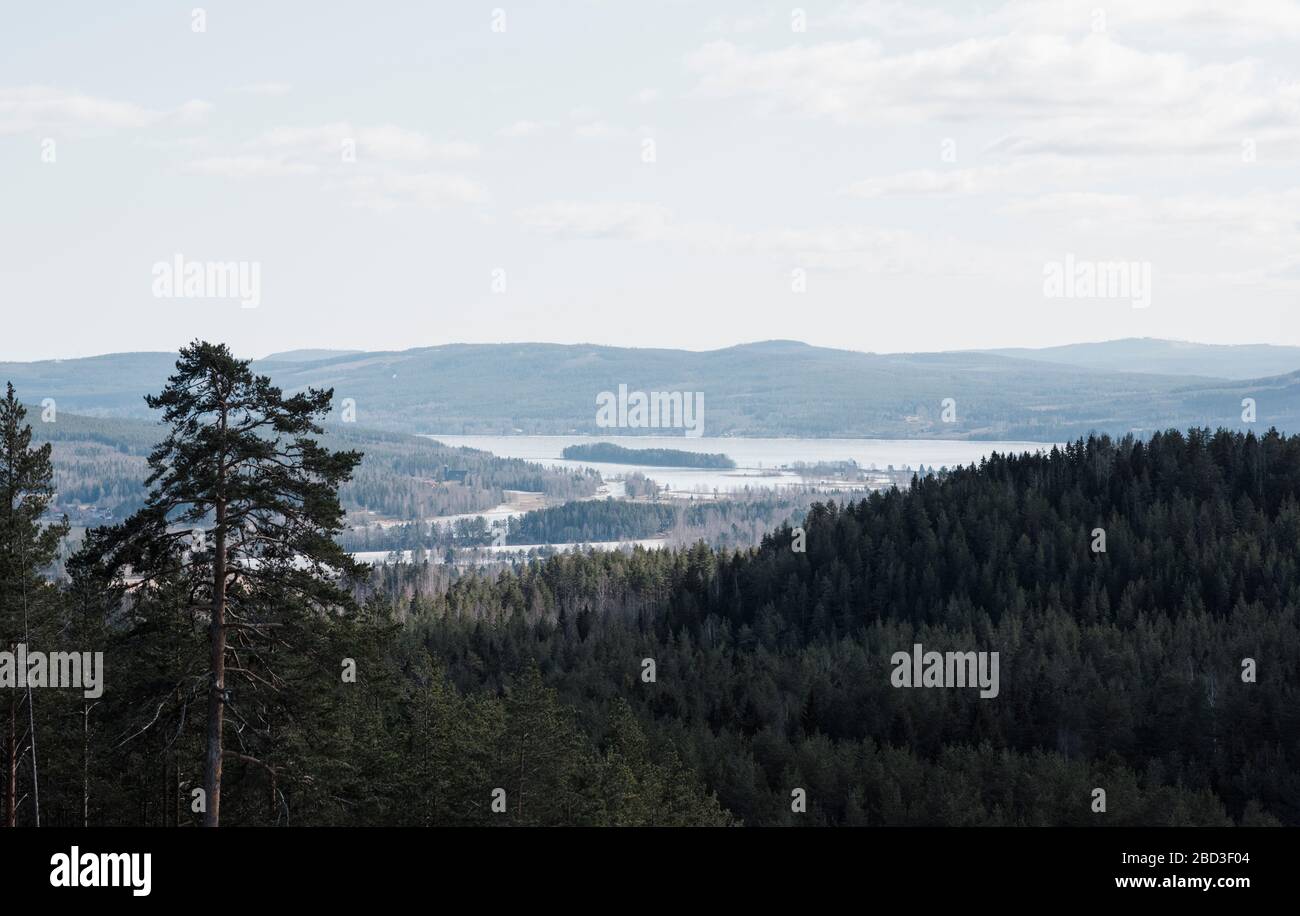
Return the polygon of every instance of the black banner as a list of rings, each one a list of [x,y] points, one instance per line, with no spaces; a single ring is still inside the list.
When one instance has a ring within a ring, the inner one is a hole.
[[[150,901],[232,900],[259,887],[279,888],[276,897],[329,905],[425,893],[430,886],[486,893],[538,894],[559,879],[583,897],[594,887],[635,887],[659,900],[681,899],[682,882],[702,880],[739,897],[805,889],[821,895],[839,887],[856,895],[913,896],[922,902],[979,895],[989,901],[1099,899],[1182,902],[1195,895],[1227,906],[1253,892],[1284,893],[1293,885],[1294,836],[1287,829],[910,829],[446,829],[111,829],[0,830],[8,898],[95,898],[129,906]]]

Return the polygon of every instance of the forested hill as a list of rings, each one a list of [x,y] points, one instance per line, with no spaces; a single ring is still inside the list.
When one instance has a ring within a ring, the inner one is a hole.
[[[1242,400],[1254,398],[1258,427],[1300,431],[1300,362],[1286,363],[1289,351],[1270,352],[1254,380],[1238,376],[1248,357],[1214,355],[1198,372],[1195,358],[1150,363],[1130,347],[1094,345],[1080,358],[1105,361],[1100,365],[1075,365],[1056,351],[1015,351],[1013,355],[975,352],[876,354],[816,347],[793,341],[769,341],[704,352],[534,343],[437,346],[390,352],[282,354],[254,364],[289,392],[312,386],[335,388],[337,410],[349,399],[359,425],[407,433],[603,433],[596,425],[596,397],[626,384],[631,391],[700,392],[704,398],[703,433],[708,436],[911,437],[1007,439],[1061,441],[1091,432],[1150,432],[1172,425],[1247,428]],[[53,397],[61,409],[82,414],[146,417],[148,413],[140,393],[159,389],[172,369],[169,354],[141,353],[28,363],[0,363],[0,379],[10,379],[32,404]],[[1146,373],[1153,365],[1170,367],[1164,374]],[[665,430],[625,429],[627,435]],[[945,417],[945,399],[952,399],[953,410]]]
[[[517,459],[501,458],[481,450],[448,446],[427,438],[362,428],[354,424],[334,423],[322,441],[331,448],[359,450],[365,454],[352,479],[342,487],[342,504],[358,518],[423,519],[442,514],[488,510],[503,503],[506,489],[540,492],[559,501],[593,496],[601,482],[597,473],[551,468]],[[37,422],[33,428],[34,441],[52,443],[57,498],[51,508],[54,515],[68,514],[76,524],[97,524],[124,517],[143,503],[146,493],[146,458],[161,430],[155,422],[114,417],[85,417],[57,409],[48,421]],[[31,405],[32,416],[43,414],[39,404]]]
[[[805,523],[806,552],[795,551],[796,532],[776,531],[757,551],[717,554],[701,546],[684,552],[556,558],[496,581],[470,578],[411,606],[429,652],[443,660],[462,689],[498,689],[536,660],[548,682],[591,723],[605,720],[611,697],[627,698],[654,739],[671,744],[730,812],[748,824],[1300,824],[1300,438],[1195,432],[1159,434],[1148,442],[1091,438],[1050,454],[999,457],[846,506],[816,506]],[[969,689],[908,689],[891,686],[891,655],[920,641],[927,650],[999,652],[1000,692],[990,700]],[[794,788],[807,789],[808,814],[791,813]],[[656,661],[654,683],[638,678],[643,658]],[[1095,787],[1108,793],[1105,814],[1092,810]]]

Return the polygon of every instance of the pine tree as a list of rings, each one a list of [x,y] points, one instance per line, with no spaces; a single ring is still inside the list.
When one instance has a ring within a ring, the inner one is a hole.
[[[147,591],[161,578],[183,568],[190,604],[175,611],[205,616],[208,631],[207,702],[204,777],[206,827],[220,824],[224,756],[267,769],[266,761],[224,745],[224,725],[228,711],[237,718],[241,731],[266,739],[273,725],[266,695],[292,695],[285,671],[306,657],[337,672],[340,660],[323,652],[327,644],[310,624],[356,607],[351,595],[340,586],[340,576],[355,576],[356,566],[333,540],[344,522],[337,488],[350,477],[361,457],[357,452],[331,452],[312,438],[324,434],[318,422],[329,410],[333,391],[313,389],[288,397],[221,345],[198,341],[183,349],[162,394],[145,398],[150,407],[160,410],[171,431],[149,456],[148,497],[143,508],[121,525],[99,532],[87,541],[88,551],[104,554],[109,570],[132,569],[134,591]]]

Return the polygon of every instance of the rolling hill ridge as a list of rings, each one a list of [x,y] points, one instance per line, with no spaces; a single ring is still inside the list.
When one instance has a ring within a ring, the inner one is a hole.
[[[536,343],[455,344],[398,351],[341,352],[313,360],[314,352],[254,362],[255,368],[289,391],[311,386],[334,387],[337,404],[352,399],[358,424],[403,433],[598,434],[673,431],[597,428],[595,418],[596,396],[624,384],[631,390],[704,392],[706,436],[774,436],[1062,440],[1094,431],[1119,434],[1196,426],[1244,428],[1242,399],[1255,398],[1258,428],[1300,429],[1300,348],[1269,348],[1268,369],[1292,366],[1287,372],[1241,378],[1251,354],[1225,356],[1221,348],[1156,341],[1122,341],[1051,350],[877,354],[816,347],[794,341],[767,341],[705,352]],[[54,397],[60,409],[100,417],[149,417],[142,395],[160,390],[176,359],[172,353],[123,353],[81,359],[0,364],[0,379],[11,379],[28,404]],[[1165,361],[1179,372],[1154,372],[1147,351],[1182,354]],[[1207,372],[1189,372],[1195,351],[1204,353]],[[954,401],[955,420],[944,422],[945,399]]]

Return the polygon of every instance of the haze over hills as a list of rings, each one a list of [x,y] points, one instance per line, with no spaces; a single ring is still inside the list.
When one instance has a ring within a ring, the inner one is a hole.
[[[309,385],[334,387],[337,405],[351,398],[360,425],[407,433],[550,433],[633,434],[663,430],[601,429],[595,423],[596,396],[625,384],[629,391],[704,392],[704,435],[1061,440],[1096,431],[1115,434],[1200,425],[1242,428],[1242,400],[1255,397],[1259,416],[1254,428],[1300,429],[1300,348],[1187,345],[1167,341],[1129,340],[1044,350],[878,354],[815,347],[794,341],[769,341],[704,352],[535,343],[455,344],[398,351],[290,351],[254,364],[290,392]],[[28,404],[54,397],[61,410],[98,416],[149,417],[142,395],[160,390],[176,360],[173,353],[125,353],[71,360],[0,364],[0,379],[11,379]],[[942,422],[943,404],[948,397],[956,402],[956,422]],[[1254,354],[1262,371],[1242,378]],[[1206,370],[1198,371],[1197,353],[1205,353]]]
[[[1152,338],[1128,338],[1111,341],[1075,344],[1037,349],[1013,348],[974,351],[1110,371],[1124,371],[1176,375],[1197,375],[1242,380],[1285,374],[1300,370],[1300,347],[1262,344],[1240,345],[1205,344]]]
[[[288,351],[273,353],[261,358],[260,362],[265,363],[283,362],[290,363],[304,363],[322,360],[340,356],[354,355],[363,351],[352,349],[296,349]]]

